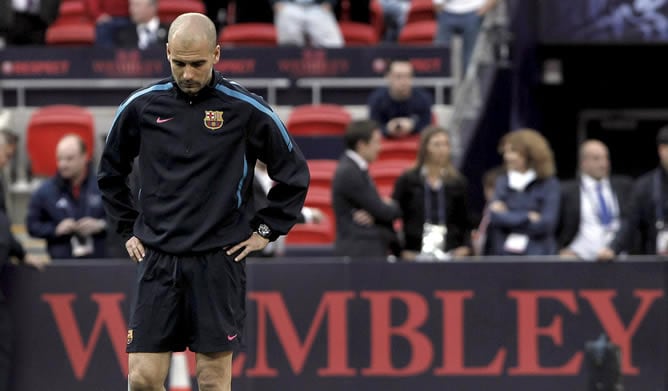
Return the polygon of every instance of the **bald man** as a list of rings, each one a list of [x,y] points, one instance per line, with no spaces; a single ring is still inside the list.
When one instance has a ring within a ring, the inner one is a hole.
[[[200,390],[230,390],[232,353],[243,347],[245,310],[245,258],[250,252],[261,250],[270,242],[287,233],[297,220],[303,205],[309,181],[308,169],[303,155],[278,117],[263,100],[212,69],[221,56],[213,23],[202,14],[189,13],[178,16],[170,27],[166,52],[173,76],[134,93],[122,103],[113,122],[101,160],[98,179],[105,207],[118,232],[125,238],[129,257],[138,264],[137,288],[130,317],[127,344],[129,356],[129,384],[131,390],[162,390],[168,372],[171,352],[189,349],[197,354],[197,375]],[[266,207],[256,210],[252,202],[253,170],[257,159],[264,161],[275,186],[270,190]],[[136,157],[140,191],[135,203],[126,181]]]
[[[632,182],[630,178],[621,176],[610,176],[610,160],[607,146],[598,140],[587,140],[581,146],[579,152],[579,179],[562,184],[560,220],[558,230],[558,241],[561,249],[560,256],[567,258],[575,258],[593,261],[610,261],[623,250],[627,249],[626,234],[628,227],[628,216]]]
[[[46,239],[48,253],[52,259],[91,258],[106,258],[106,219],[94,171],[88,161],[87,146],[78,135],[66,135],[58,143],[56,149],[57,167],[58,171],[56,175],[44,181],[31,197],[26,218],[26,225],[30,236]]]

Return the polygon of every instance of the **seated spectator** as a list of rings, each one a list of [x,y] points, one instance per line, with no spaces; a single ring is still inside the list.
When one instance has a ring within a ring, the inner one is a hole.
[[[0,0],[0,35],[4,38],[6,45],[44,45],[47,28],[56,20],[59,10],[60,0]]]
[[[136,48],[143,50],[157,47],[164,48],[167,41],[167,37],[169,26],[160,22],[158,15],[157,0],[129,0],[129,12],[133,24],[119,29],[116,35],[116,46],[126,48]]]
[[[624,231],[628,225],[627,221],[632,183],[631,178],[620,176],[610,176],[610,165],[608,147],[598,140],[589,140],[580,145],[579,160],[580,175],[576,180],[561,183],[561,209],[557,236],[562,257],[587,260],[610,261],[626,247]]]
[[[496,4],[497,0],[433,0],[437,19],[437,30],[434,40],[434,44],[450,47],[453,34],[460,34],[462,39],[462,69],[464,73],[471,58],[475,44],[484,16]]]
[[[668,256],[668,146],[668,125],[659,130],[656,138],[658,154],[660,162],[656,168],[638,178],[633,187],[631,202],[631,210],[629,216],[629,228],[627,232],[633,253],[645,255],[655,255]]]
[[[406,22],[411,5],[411,0],[381,0],[379,2],[383,12],[384,23],[385,27],[384,37],[383,37],[386,42],[396,42],[402,29]]]
[[[82,139],[75,135],[67,135],[60,140],[56,148],[58,173],[53,177],[46,180],[36,191],[30,199],[27,217],[27,228],[30,236],[46,239],[48,252],[52,259],[73,258],[100,258],[106,256],[106,222],[100,192],[97,185],[95,171],[87,160],[87,148]]]
[[[555,176],[553,153],[544,137],[534,130],[523,129],[508,133],[500,142],[499,148],[504,160],[507,174],[499,177],[496,183],[494,198],[489,207],[490,212],[490,220],[487,232],[490,251],[490,255],[552,255],[557,253],[555,232],[558,220],[560,195],[559,190],[559,183]]]
[[[401,216],[401,210],[394,200],[382,200],[368,172],[368,164],[377,159],[382,137],[379,127],[374,121],[360,120],[350,123],[344,136],[346,150],[340,159],[333,179],[332,199],[336,222],[336,231],[335,250],[338,255],[354,257],[386,257],[390,251],[397,252],[397,239],[392,225],[394,220]]]
[[[483,175],[482,182],[485,204],[476,229],[472,230],[471,237],[472,247],[474,254],[478,256],[489,255],[490,253],[487,238],[487,230],[490,218],[490,213],[489,206],[493,200],[496,182],[501,175],[505,175],[505,169],[501,166],[497,166],[486,171]]]
[[[432,103],[428,94],[423,90],[413,86],[413,68],[409,60],[395,59],[389,63],[386,75],[388,86],[379,88],[370,95],[368,103],[370,118],[380,124],[383,135],[389,138],[401,138],[418,133],[431,122],[431,109]]]
[[[268,206],[271,188],[273,187],[273,182],[268,173],[266,164],[258,160],[254,170],[253,195],[253,200],[252,204],[254,208],[253,214],[257,211]],[[285,236],[280,236],[277,240],[270,242],[260,253],[253,253],[253,256],[270,257],[277,256],[281,256],[285,254]],[[302,207],[301,214],[298,218],[297,223],[317,223],[323,220],[323,213],[319,208]]]
[[[131,21],[129,17],[129,4],[128,0],[84,0],[86,5],[88,17],[96,23],[96,44],[101,46],[112,47],[115,45],[116,34],[119,30],[131,25]]]
[[[405,242],[400,256],[404,259],[409,260],[422,259],[442,260],[470,255],[470,223],[467,199],[467,181],[451,162],[449,137],[446,130],[432,125],[424,130],[421,137],[416,165],[400,176],[395,185],[392,197],[398,202],[401,209]]]
[[[330,48],[341,47],[345,44],[333,11],[334,0],[272,0],[276,30],[279,45],[306,46],[305,34],[308,38],[310,45],[316,47],[326,47]]]

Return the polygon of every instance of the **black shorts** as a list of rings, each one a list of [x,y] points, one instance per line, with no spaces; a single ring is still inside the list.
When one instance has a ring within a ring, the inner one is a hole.
[[[243,348],[243,329],[246,313],[245,306],[246,286],[245,261],[237,262],[222,249],[195,255],[171,255],[147,248],[144,260],[138,264],[136,290],[129,323],[126,349],[127,353],[182,351],[187,347],[194,352],[206,353],[223,352]]]

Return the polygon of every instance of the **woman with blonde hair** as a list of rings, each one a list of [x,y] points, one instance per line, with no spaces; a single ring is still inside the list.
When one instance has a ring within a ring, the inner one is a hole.
[[[544,137],[533,129],[521,129],[506,134],[499,143],[499,151],[503,156],[507,172],[497,179],[493,200],[490,205],[490,220],[488,230],[489,247],[492,255],[551,255],[557,252],[555,233],[558,220],[560,193],[559,183],[555,176],[555,168],[552,150]]]
[[[399,203],[403,217],[403,228],[405,241],[401,255],[405,260],[413,260],[419,258],[442,260],[455,256],[465,256],[470,254],[470,228],[467,199],[467,181],[452,164],[450,150],[450,139],[446,130],[436,126],[429,126],[422,131],[416,164],[400,176],[395,184],[393,198]]]

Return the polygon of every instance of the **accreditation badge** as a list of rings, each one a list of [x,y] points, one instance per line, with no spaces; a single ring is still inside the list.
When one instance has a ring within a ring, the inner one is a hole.
[[[422,259],[430,258],[433,260],[445,260],[449,258],[449,256],[445,251],[445,243],[447,232],[447,227],[444,225],[440,225],[428,223],[424,223],[423,228],[422,246],[420,255]]]

